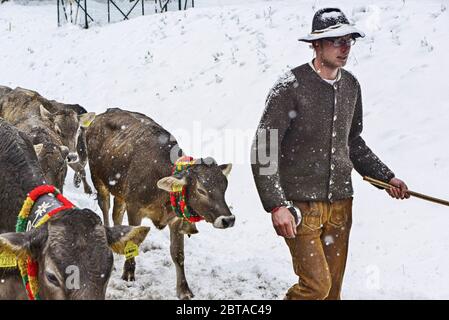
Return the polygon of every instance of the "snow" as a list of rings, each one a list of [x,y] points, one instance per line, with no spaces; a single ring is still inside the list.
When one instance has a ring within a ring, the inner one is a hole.
[[[446,78],[449,70],[449,62],[447,58],[449,19],[446,0],[379,0],[375,1],[335,0],[245,0],[197,0],[195,9],[149,15],[111,24],[100,21],[87,30],[68,24],[57,28],[55,2],[29,3],[8,2],[0,5],[0,85],[33,89],[48,98],[68,103],[78,103],[88,110],[99,113],[116,106],[147,114],[175,136],[184,151],[195,158],[213,156],[219,164],[233,162],[226,198],[236,217],[235,228],[219,230],[204,222],[196,224],[200,233],[186,239],[185,268],[190,287],[198,299],[281,299],[286,291],[296,280],[287,246],[272,228],[270,216],[264,212],[255,189],[249,164],[250,145],[262,113],[268,92],[278,78],[293,67],[311,60],[313,50],[296,38],[308,33],[314,12],[324,6],[338,6],[367,36],[356,41],[347,66],[361,82],[364,104],[364,138],[377,155],[413,190],[446,199],[449,186],[449,151],[446,139],[447,133],[449,92]],[[355,193],[352,233],[342,296],[346,299],[447,299],[449,295],[448,253],[449,243],[447,207],[416,199],[398,202],[365,182],[355,173],[353,179]],[[152,228],[137,257],[136,282],[128,283],[120,279],[124,258],[117,255],[107,294],[108,299],[175,299],[175,269],[169,254],[169,231]],[[73,173],[70,169],[66,182],[66,196],[81,207],[88,207],[102,215],[94,196],[89,197],[72,186]],[[143,225],[152,225],[147,219]]]
[[[338,19],[343,17],[343,15],[339,12],[333,11],[335,12],[326,12],[321,15],[321,20],[324,21],[331,19]]]

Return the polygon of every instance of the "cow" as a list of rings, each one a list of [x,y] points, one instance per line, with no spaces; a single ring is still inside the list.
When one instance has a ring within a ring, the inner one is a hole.
[[[87,156],[86,137],[86,129],[92,120],[92,116],[89,116],[87,110],[78,104],[65,104],[58,102],[54,100],[50,100],[51,105],[48,106],[48,110],[53,113],[66,109],[70,109],[76,112],[79,116],[84,115],[88,115],[84,119],[85,123],[80,123],[78,139],[76,144],[78,157],[79,161],[69,163],[69,166],[75,171],[73,183],[78,189],[82,181],[83,185],[83,189],[86,194],[92,194],[92,190],[87,180],[85,169],[88,160]]]
[[[45,138],[41,139],[58,146],[64,146],[68,148],[69,153],[60,152],[60,148],[56,148],[50,149],[48,145],[44,145],[47,153],[53,150],[52,158],[60,158],[64,156],[68,164],[77,170],[80,165],[78,165],[79,159],[77,148],[77,144],[80,134],[79,126],[86,126],[95,115],[91,113],[78,114],[79,110],[84,108],[77,105],[67,105],[47,100],[34,91],[17,87],[5,95],[0,100],[0,116],[26,133],[30,134],[38,128],[40,129],[39,133],[42,138],[45,134]],[[57,176],[61,173],[53,171],[59,168],[58,164],[54,165],[50,176]],[[55,182],[54,183],[62,190],[62,186]],[[81,170],[85,175],[84,168]],[[85,188],[85,192],[90,190]]]
[[[175,174],[172,173],[174,163],[183,153],[173,136],[153,120],[143,114],[112,108],[97,116],[87,130],[87,144],[89,163],[93,184],[97,191],[97,199],[103,214],[104,224],[109,225],[109,206],[110,194],[114,195],[113,219],[114,225],[120,225],[126,208],[129,225],[138,227],[144,217],[149,218],[158,229],[162,229],[168,225],[170,230],[170,253],[176,268],[177,281],[176,290],[179,299],[189,299],[194,296],[187,283],[184,268],[184,234],[190,235],[198,232],[194,223],[189,223],[174,213],[171,206],[170,193],[176,187],[184,187],[187,195],[186,206],[217,228],[226,228],[234,226],[235,218],[225,201],[225,192],[228,184],[227,177],[232,168],[231,164],[217,165],[212,158],[194,160],[189,168]],[[135,265],[132,260],[126,260],[122,280],[134,280]]]
[[[113,252],[123,254],[129,244],[136,246],[140,245],[149,231],[149,227],[135,227],[123,226],[105,227],[101,222],[100,217],[90,210],[73,207],[64,207],[40,226],[49,210],[59,207],[61,199],[45,191],[32,205],[27,207],[28,199],[39,188],[49,188],[40,166],[32,144],[27,135],[0,118],[0,192],[0,258],[4,257],[22,258],[26,256],[37,262],[38,267],[31,276],[37,276],[38,295],[42,299],[104,299],[108,282],[113,268]],[[0,299],[27,299],[27,294],[16,265],[7,267],[0,265]],[[15,232],[18,214],[21,209],[29,209],[27,228],[25,232]],[[0,259],[4,263],[5,259]]]

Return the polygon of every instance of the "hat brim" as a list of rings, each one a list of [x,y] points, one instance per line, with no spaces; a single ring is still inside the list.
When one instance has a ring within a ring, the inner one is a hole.
[[[298,39],[298,41],[309,42],[310,42],[321,39],[326,38],[340,37],[352,34],[355,35],[356,38],[361,37],[365,37],[365,34],[363,32],[351,25],[344,25],[340,27],[339,28],[327,30],[320,33],[311,33],[304,37]]]

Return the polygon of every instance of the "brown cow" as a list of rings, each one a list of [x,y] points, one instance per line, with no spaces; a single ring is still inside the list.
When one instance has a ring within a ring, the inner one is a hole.
[[[48,109],[52,114],[65,109],[70,109],[76,112],[79,116],[83,115],[85,123],[80,123],[78,138],[76,144],[78,156],[78,161],[69,163],[69,166],[75,171],[73,182],[76,188],[80,188],[79,187],[82,181],[83,185],[84,191],[87,194],[92,194],[92,189],[87,181],[85,169],[87,162],[86,131],[87,127],[93,118],[93,113],[88,113],[83,107],[78,104],[65,104],[57,102],[58,101],[50,100],[51,105],[47,106]]]
[[[79,127],[89,119],[90,120],[94,117],[94,113],[86,113],[81,115],[72,107],[77,105],[66,105],[51,101],[44,98],[36,92],[21,88],[16,88],[3,96],[0,100],[0,117],[12,124],[30,136],[34,142],[38,144],[43,143],[46,151],[44,154],[38,154],[39,160],[43,160],[41,156],[46,155],[52,152],[51,158],[59,160],[53,165],[49,165],[50,173],[48,180],[53,183],[62,191],[62,186],[60,183],[61,172],[57,171],[62,167],[59,164],[61,158],[73,166],[79,159],[77,151],[77,142],[80,131]],[[61,147],[51,149],[49,144]],[[36,130],[40,135],[36,142]],[[52,177],[59,177],[57,181],[53,181]],[[65,150],[62,146],[68,147],[68,154]],[[64,177],[65,178],[66,169],[65,168]]]
[[[113,219],[115,225],[120,225],[126,208],[129,225],[139,226],[143,217],[150,218],[156,227],[161,229],[168,225],[170,229],[170,252],[176,267],[177,281],[177,295],[181,300],[193,297],[185,276],[184,265],[184,234],[192,234],[198,232],[194,224],[185,223],[173,213],[170,203],[169,192],[176,186],[186,186],[187,206],[217,228],[228,228],[234,225],[235,217],[230,211],[224,196],[227,185],[227,176],[231,171],[232,164],[217,165],[211,158],[197,160],[191,167],[172,176],[173,163],[183,154],[176,141],[166,130],[145,115],[115,108],[97,116],[87,130],[87,141],[89,164],[94,185],[98,192],[98,201],[104,217],[104,223],[108,224],[110,192],[114,196]],[[134,265],[128,260],[124,267],[123,280],[134,280]]]
[[[147,235],[149,228],[141,227],[118,226],[111,228],[105,227],[98,216],[92,210],[75,208],[61,210],[40,227],[34,225],[49,211],[62,206],[51,194],[44,194],[32,205],[26,232],[15,232],[17,216],[29,192],[41,185],[47,183],[39,164],[31,142],[25,134],[1,119],[0,120],[0,255],[30,256],[39,263],[38,277],[39,294],[42,299],[104,299],[108,281],[113,267],[113,256],[112,251],[123,254],[126,246],[129,242],[139,245]],[[25,289],[18,270],[11,266],[0,265],[0,299],[26,299]]]

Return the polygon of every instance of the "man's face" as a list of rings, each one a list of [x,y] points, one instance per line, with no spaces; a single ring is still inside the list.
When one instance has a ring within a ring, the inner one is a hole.
[[[351,35],[347,35],[342,37],[337,38],[333,38],[323,39],[318,42],[317,51],[317,56],[319,56],[324,65],[330,68],[337,68],[345,66],[351,49],[351,45],[354,41]]]

